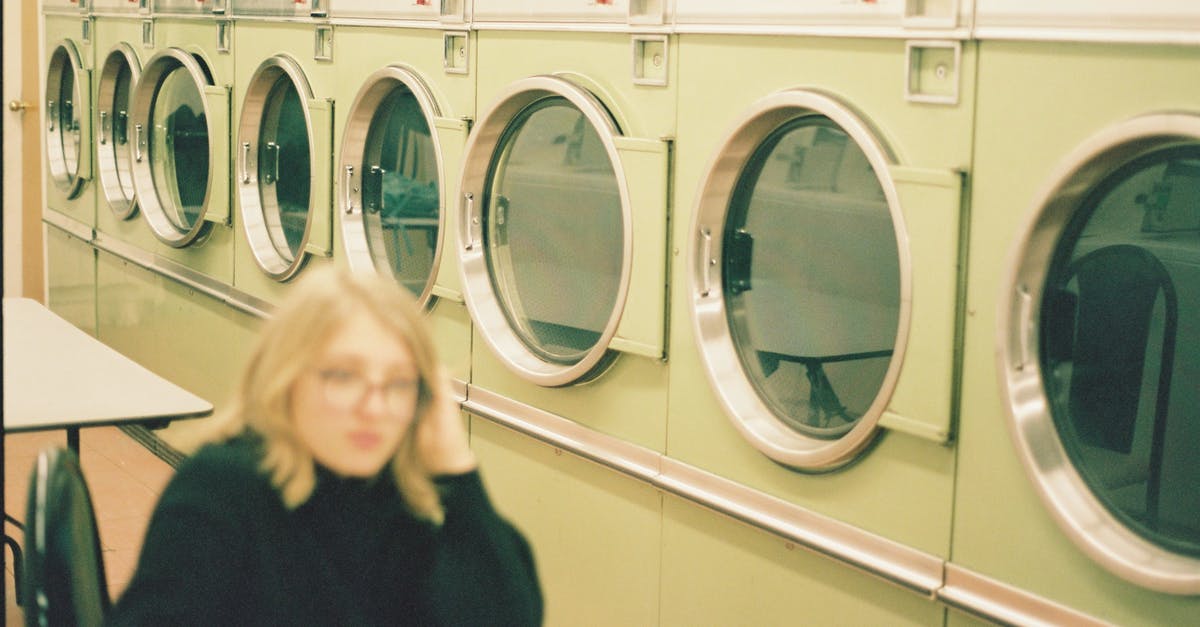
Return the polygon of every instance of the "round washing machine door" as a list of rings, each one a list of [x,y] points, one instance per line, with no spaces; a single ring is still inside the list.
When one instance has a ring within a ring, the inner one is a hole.
[[[837,100],[820,93],[793,89],[759,100],[739,121],[712,162],[701,189],[692,229],[692,314],[698,344],[707,373],[733,423],[754,446],[777,462],[805,471],[827,471],[851,461],[872,439],[899,372],[909,313],[906,245],[895,189],[887,171],[892,159],[865,124]]]
[[[76,46],[70,40],[63,40],[56,45],[48,60],[45,101],[46,121],[46,140],[49,175],[53,184],[70,198],[76,197],[81,191],[87,177],[86,165],[90,149],[87,144],[90,110],[90,89],[86,72]]]
[[[221,176],[221,164],[215,156],[214,143],[223,141],[222,132],[213,128],[213,116],[206,99],[206,88],[215,85],[211,74],[203,60],[180,48],[169,48],[154,55],[147,63],[134,91],[132,119],[135,191],[143,214],[155,235],[163,242],[175,247],[184,247],[202,238],[207,233],[209,224],[204,218],[213,199],[211,193],[213,176]]]
[[[1200,594],[1200,466],[1196,458],[1200,437],[1200,227],[1200,115],[1160,114],[1133,119],[1101,132],[1070,155],[1035,201],[1032,219],[1013,250],[999,314],[999,363],[1012,433],[1020,455],[1044,502],[1070,537],[1103,566],[1126,579],[1155,590],[1183,594]]]
[[[267,274],[278,280],[288,280],[299,270],[307,256],[305,251],[313,215],[318,211],[312,189],[312,175],[317,156],[314,151],[314,126],[308,107],[313,95],[304,73],[296,62],[285,56],[275,56],[263,62],[252,77],[243,106],[238,136],[238,194],[245,231],[256,261]]]
[[[632,263],[631,211],[625,176],[613,138],[622,133],[604,105],[590,92],[563,78],[540,75],[511,84],[475,127],[467,147],[462,183],[460,245],[466,300],[479,329],[493,351],[518,375],[545,387],[585,382],[601,374],[616,356],[610,347],[625,305]]]
[[[340,166],[343,186],[339,200],[344,248],[353,270],[377,271],[391,276],[425,304],[430,298],[442,248],[443,214],[442,155],[432,129],[440,111],[428,88],[416,73],[399,65],[378,70],[367,79],[354,100],[345,129]]]
[[[106,202],[117,217],[124,219],[132,218],[138,212],[133,181],[133,149],[131,128],[129,124],[132,94],[141,72],[140,62],[132,47],[127,44],[119,44],[109,52],[102,66],[99,79],[97,111],[98,147],[97,151],[99,178]]]

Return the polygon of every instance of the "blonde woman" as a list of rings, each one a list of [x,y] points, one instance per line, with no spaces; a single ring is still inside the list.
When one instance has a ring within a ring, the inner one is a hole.
[[[417,307],[403,290],[387,279],[327,270],[313,272],[265,325],[215,439],[186,461],[166,488],[151,519],[135,575],[110,615],[112,625],[533,625],[541,623],[542,600],[532,555],[524,538],[493,509],[481,483],[461,418]]]

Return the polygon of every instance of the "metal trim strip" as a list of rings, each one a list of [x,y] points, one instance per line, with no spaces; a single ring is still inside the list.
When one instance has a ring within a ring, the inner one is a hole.
[[[1115,43],[1177,45],[1200,45],[1200,31],[1089,29],[1045,28],[1014,26],[977,26],[970,35],[973,40],[1076,42],[1081,43]]]
[[[861,26],[847,25],[808,25],[752,24],[696,24],[674,24],[671,29],[672,33],[682,35],[702,34],[709,35],[807,36],[818,37],[851,38],[912,39],[969,40],[973,37],[970,27],[959,27],[951,29],[940,29],[909,27],[898,25]]]
[[[1015,625],[1045,627],[1055,627],[1059,625],[1094,626],[1105,626],[1109,623],[1021,590],[948,562],[945,567],[945,584],[938,592],[938,599],[951,607],[1002,625]]]
[[[42,221],[86,242],[92,243],[96,235],[95,230],[90,226],[86,224],[47,208],[43,214]]]
[[[152,254],[115,239],[103,233],[97,233],[92,243],[95,248],[109,254],[136,265],[144,269],[154,271]]]
[[[433,18],[426,20],[413,20],[378,18],[330,17],[326,22],[336,27],[340,26],[361,27],[375,27],[383,29],[401,28],[413,29],[445,30],[448,26],[439,19]],[[453,23],[456,29],[465,28],[466,24]]]
[[[652,485],[672,494],[771,533],[932,599],[941,585],[943,562],[940,558],[881,537],[718,476],[637,445],[598,432],[563,418],[474,386],[468,386],[468,397],[462,408],[483,418]]]
[[[661,474],[662,454],[599,432],[545,411],[469,384],[463,409],[503,426],[645,482],[658,485],[657,479]]]
[[[154,254],[152,258],[152,269],[167,277],[175,279],[193,289],[221,301],[226,302],[229,288],[226,284],[173,260]]]

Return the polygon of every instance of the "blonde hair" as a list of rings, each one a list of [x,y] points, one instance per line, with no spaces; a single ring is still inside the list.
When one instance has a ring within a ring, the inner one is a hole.
[[[357,274],[330,268],[309,271],[263,327],[227,408],[217,422],[213,439],[226,439],[249,431],[263,439],[264,453],[261,465],[289,509],[294,509],[309,500],[316,482],[314,458],[293,427],[290,403],[292,388],[338,329],[353,313],[367,312],[401,340],[409,350],[419,378],[416,414],[390,464],[398,490],[410,510],[420,517],[440,523],[443,511],[432,480],[417,458],[415,430],[435,407],[436,396],[445,392],[438,384],[439,365],[421,313],[413,298],[391,279],[371,274]]]

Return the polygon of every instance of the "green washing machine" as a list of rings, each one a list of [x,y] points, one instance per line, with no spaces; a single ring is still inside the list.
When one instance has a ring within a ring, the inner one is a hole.
[[[286,293],[287,285],[309,263],[327,263],[332,255],[332,181],[335,72],[330,46],[331,29],[324,20],[312,18],[312,5],[286,0],[231,2],[236,60],[233,93],[234,113],[233,172],[235,239],[233,285],[238,291],[268,303],[276,302]]]
[[[63,261],[49,266],[47,276],[47,303],[57,313],[89,332],[95,333],[94,298],[94,261],[90,245],[96,223],[96,190],[92,143],[94,43],[89,3],[76,0],[48,0],[41,5],[44,34],[44,92],[41,106],[46,160],[44,172],[44,219],[48,224],[46,245],[48,257]]]
[[[971,415],[962,421],[952,567],[947,572],[947,588],[960,597],[978,592],[981,578],[998,581],[1110,623],[1170,625],[1192,622],[1200,611],[1200,468],[1194,459],[1200,438],[1200,208],[1200,85],[1191,79],[1200,60],[1200,10],[1192,3],[1167,0],[1143,3],[979,0],[974,10],[979,52],[978,110],[968,283],[962,403]],[[1026,623],[1018,611],[1005,620]]]
[[[959,316],[963,177],[972,159],[975,60],[966,17],[948,3],[912,11],[898,3],[809,2],[782,7],[775,3],[678,0],[674,20],[679,40],[679,152],[675,163],[673,241],[681,255],[672,270],[671,381],[666,451],[672,459],[731,483],[745,504],[764,498],[776,504],[752,506],[746,516],[764,529],[788,520],[789,537],[838,561],[796,554],[787,543],[751,552],[765,537],[668,498],[664,515],[662,611],[670,624],[735,622],[750,611],[762,623],[938,624],[945,608],[931,600],[940,585],[942,562],[950,555],[955,458],[956,327]],[[767,562],[773,576],[755,578]],[[863,576],[848,564],[884,580]]]
[[[230,287],[233,281],[235,237],[230,194],[231,88],[234,78],[232,27],[224,1],[158,0],[141,22],[141,74],[132,93],[126,131],[131,138],[133,184],[140,220],[153,238],[148,252],[99,246],[97,306],[102,338],[116,349],[201,396],[219,403],[230,396],[234,373],[248,348],[258,318],[231,306]],[[198,444],[188,434],[205,430],[207,421],[182,421],[156,433],[169,447],[188,453]]]
[[[130,116],[133,92],[140,76],[143,62],[148,58],[145,26],[149,17],[148,7],[122,0],[95,0],[93,4],[93,36],[97,69],[95,73],[93,127],[95,131],[95,160],[98,189],[96,201],[98,239],[113,238],[120,242],[134,245],[138,250],[151,252],[156,241],[146,222],[140,219],[133,179],[134,149]]]
[[[152,18],[144,23],[147,57],[133,95],[130,124],[133,135],[133,182],[141,214],[158,241],[153,253],[172,269],[219,286],[233,283],[233,242],[235,235],[231,220],[230,183],[230,90],[233,80],[232,23],[225,14],[225,2],[214,0],[160,0],[154,4]]]
[[[673,38],[661,12],[645,13],[624,3],[474,1],[472,14],[479,110],[467,144],[456,207],[459,227],[456,248],[467,305],[476,328],[467,409],[481,418],[472,420],[472,442],[487,466],[498,499],[531,537],[544,581],[548,623],[566,623],[581,614],[600,624],[656,624],[661,501],[657,490],[538,441],[547,432],[585,443],[598,436],[630,455],[657,454],[665,447],[668,373],[666,334],[669,203],[669,178],[679,84]],[[535,438],[514,435],[513,428]]]
[[[72,0],[55,0],[43,3],[46,50],[44,109],[44,126],[48,181],[45,200],[48,209],[88,227],[95,226],[95,192],[92,147],[92,79],[94,60],[92,20],[88,6]]]
[[[335,164],[335,261],[357,272],[377,272],[393,278],[424,306],[441,358],[458,384],[458,394],[465,397],[465,383],[471,379],[472,324],[464,304],[455,245],[458,176],[470,121],[475,114],[475,73],[471,33],[467,30],[461,8],[424,2],[385,4],[361,0],[334,0],[328,8],[337,91],[342,99],[335,114],[335,144],[339,150]]]

